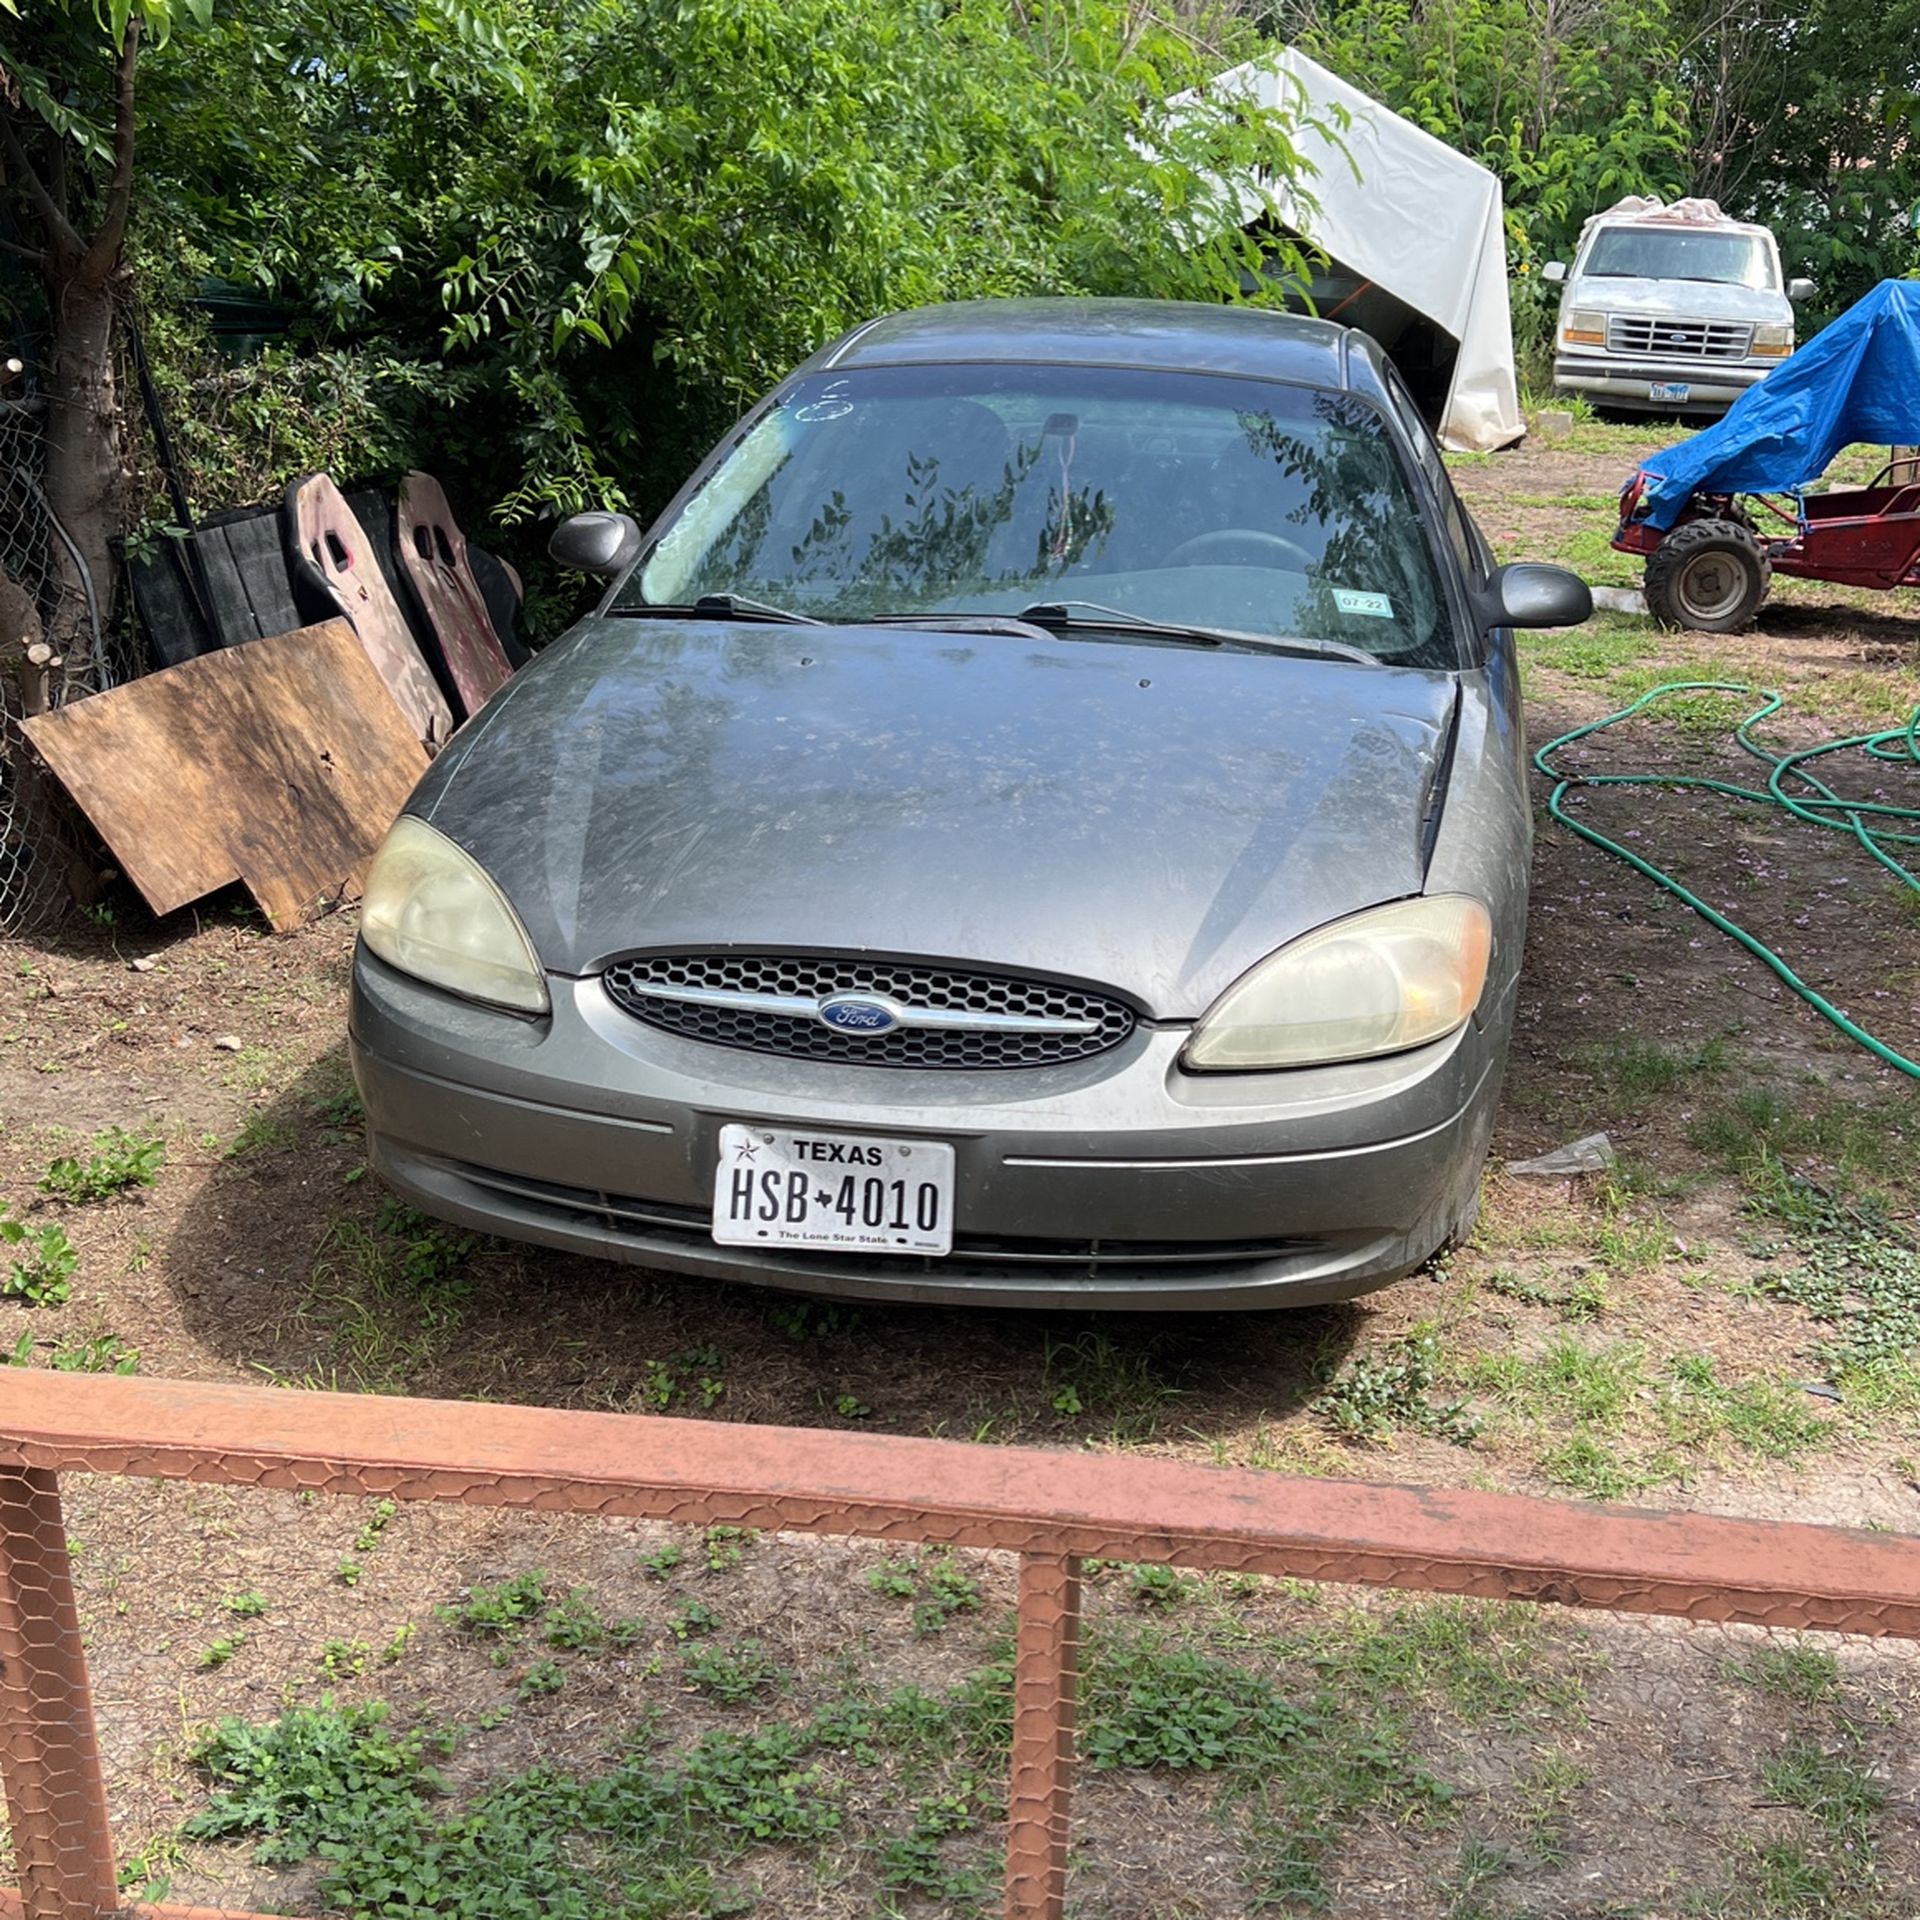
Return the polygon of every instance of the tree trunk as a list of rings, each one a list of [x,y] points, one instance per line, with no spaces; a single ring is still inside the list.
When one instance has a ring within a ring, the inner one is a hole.
[[[116,570],[112,541],[120,531],[124,467],[122,425],[113,364],[114,277],[97,282],[82,271],[48,289],[60,322],[54,331],[46,384],[48,399],[45,488],[50,507],[86,567],[102,628],[108,619]],[[55,536],[50,557],[65,588],[60,629],[48,635],[68,661],[69,670],[84,681],[93,677],[93,637],[85,622],[86,594],[65,544]]]

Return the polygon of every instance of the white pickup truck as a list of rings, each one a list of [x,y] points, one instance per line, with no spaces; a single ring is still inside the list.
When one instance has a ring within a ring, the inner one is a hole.
[[[1699,416],[1717,415],[1794,350],[1793,304],[1812,295],[1812,282],[1798,279],[1783,286],[1778,247],[1770,229],[1729,219],[1712,200],[1690,199],[1668,204],[1635,196],[1586,221],[1573,263],[1548,262],[1544,278],[1563,285],[1555,336],[1555,388],[1585,395],[1601,406],[1631,411]]]

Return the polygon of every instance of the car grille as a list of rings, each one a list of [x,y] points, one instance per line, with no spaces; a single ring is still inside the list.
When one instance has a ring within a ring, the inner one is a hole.
[[[1750,353],[1753,329],[1751,323],[1669,318],[1647,315],[1616,314],[1609,318],[1607,334],[1609,352],[1667,357],[1674,356],[1715,360],[1742,360]]]
[[[1133,1009],[1111,996],[1054,983],[912,963],[836,957],[725,953],[646,955],[618,962],[602,974],[607,993],[626,1013],[656,1028],[707,1042],[765,1054],[892,1068],[1008,1069],[1056,1065],[1104,1052],[1126,1039],[1136,1025]],[[903,1023],[884,1033],[847,1032],[822,1023],[812,1008],[830,996],[849,994],[885,999]]]
[[[1198,1281],[1259,1263],[1331,1253],[1339,1243],[1335,1236],[1277,1236],[1259,1241],[1177,1242],[1006,1237],[956,1234],[951,1256],[889,1255],[779,1248],[781,1267],[817,1267],[823,1272],[857,1269],[878,1274],[935,1276],[957,1268],[1067,1279],[1165,1273],[1171,1278]],[[545,1216],[557,1226],[588,1226],[632,1243],[638,1250],[680,1244],[713,1250],[710,1210],[574,1188],[460,1163],[448,1163],[459,1176],[533,1217]]]

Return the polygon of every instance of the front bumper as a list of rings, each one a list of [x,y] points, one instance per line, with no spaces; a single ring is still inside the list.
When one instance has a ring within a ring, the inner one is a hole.
[[[482,1231],[645,1266],[843,1297],[1041,1307],[1196,1309],[1311,1304],[1356,1295],[1405,1275],[1472,1222],[1511,1006],[1438,1044],[1389,1060],[1271,1075],[1189,1076],[1176,1066],[1186,1027],[1142,1025],[1121,1048],[1068,1066],[1007,1072],[898,1071],[789,1060],[711,1046],[654,1030],[617,1009],[596,980],[551,979],[553,1014],[535,1022],[465,1004],[401,976],[361,950],[355,963],[350,1045],[377,1171],[422,1209]],[[708,1234],[719,1128],[734,1120],[785,1123],[845,1133],[938,1138],[956,1149],[956,1248],[942,1260],[720,1247]]]
[[[1554,361],[1554,385],[1560,390],[1579,393],[1620,409],[1667,413],[1722,412],[1781,362],[1720,362],[1695,360],[1631,361],[1609,356],[1560,354]],[[1650,398],[1652,385],[1682,383],[1690,388],[1688,399],[1680,403]]]

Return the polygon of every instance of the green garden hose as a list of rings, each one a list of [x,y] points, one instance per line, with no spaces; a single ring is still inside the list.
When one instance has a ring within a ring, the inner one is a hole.
[[[1853,748],[1876,760],[1920,768],[1920,705],[1903,727],[1840,738],[1794,752],[1777,755],[1753,739],[1753,730],[1783,708],[1783,696],[1776,691],[1741,683],[1684,681],[1658,685],[1623,709],[1559,735],[1535,752],[1534,766],[1554,784],[1547,803],[1552,817],[1585,840],[1627,863],[1752,953],[1827,1020],[1887,1064],[1920,1080],[1920,1062],[1902,1055],[1848,1017],[1803,979],[1776,953],[1656,865],[1571,815],[1564,802],[1576,788],[1652,786],[1699,790],[1781,808],[1810,825],[1848,832],[1905,887],[1920,896],[1920,878],[1888,849],[1920,847],[1920,808],[1843,798],[1806,769],[1812,761]],[[1696,691],[1758,698],[1761,702],[1734,730],[1739,746],[1769,767],[1766,787],[1761,791],[1702,776],[1666,774],[1575,774],[1559,769],[1551,759],[1559,750],[1629,719],[1665,696]],[[1802,790],[1788,792],[1789,780]]]

